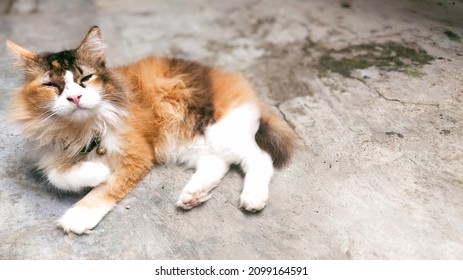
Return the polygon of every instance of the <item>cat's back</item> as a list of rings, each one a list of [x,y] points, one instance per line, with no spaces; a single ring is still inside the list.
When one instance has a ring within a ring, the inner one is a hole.
[[[191,87],[197,89],[204,87],[210,86],[209,75],[211,68],[198,62],[181,59],[163,57],[149,56],[127,65],[115,68],[114,70],[119,74],[132,89],[142,88],[147,89],[166,88],[170,82],[170,84],[180,83],[183,82],[183,87]]]
[[[236,72],[229,72],[194,61],[187,60],[176,58],[171,58],[150,56],[129,64],[115,69],[123,78],[130,89],[132,97],[138,96],[140,102],[147,102],[151,100],[160,98],[185,102],[190,109],[202,111],[214,111],[213,117],[214,121],[218,120],[232,108],[248,102],[256,102],[255,93],[245,78]]]

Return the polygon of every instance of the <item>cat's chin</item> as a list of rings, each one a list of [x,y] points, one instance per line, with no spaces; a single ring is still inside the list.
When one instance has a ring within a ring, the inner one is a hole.
[[[71,120],[76,122],[87,121],[95,117],[95,113],[94,110],[83,108],[77,108],[71,112],[67,115],[67,118],[71,119]]]

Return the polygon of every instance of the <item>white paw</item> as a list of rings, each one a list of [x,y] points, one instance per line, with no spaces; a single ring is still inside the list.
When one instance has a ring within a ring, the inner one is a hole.
[[[268,198],[268,194],[263,192],[248,192],[244,193],[244,191],[241,195],[239,208],[240,208],[253,213],[260,211],[266,206],[266,202]]]
[[[111,209],[111,207],[101,207],[91,208],[76,206],[66,211],[66,212],[57,222],[59,227],[61,227],[66,233],[73,232],[77,234],[89,234],[91,229],[93,229],[100,221]]]
[[[194,192],[183,191],[180,196],[176,204],[176,206],[185,210],[188,210],[210,199],[211,195],[204,191],[199,190]]]

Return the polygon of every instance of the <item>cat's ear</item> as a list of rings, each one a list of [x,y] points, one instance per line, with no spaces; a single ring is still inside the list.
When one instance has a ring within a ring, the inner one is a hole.
[[[97,26],[93,26],[89,31],[77,50],[78,53],[83,56],[91,59],[99,64],[104,65],[105,61],[104,54],[105,45],[102,36],[100,28]]]
[[[36,54],[35,53],[24,48],[16,44],[11,41],[7,40],[6,43],[9,49],[18,57],[24,60],[33,60],[36,56]]]
[[[11,41],[7,40],[6,43],[12,54],[17,58],[13,65],[22,70],[26,77],[34,77],[41,69],[39,59],[40,55],[39,55],[16,44]]]

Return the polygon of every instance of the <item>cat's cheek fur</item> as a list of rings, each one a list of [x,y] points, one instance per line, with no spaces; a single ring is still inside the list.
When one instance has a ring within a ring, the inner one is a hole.
[[[101,101],[102,101],[100,93],[96,88],[90,86],[82,90],[83,93],[82,97],[80,101],[80,106],[86,109],[92,109],[98,106]]]
[[[78,192],[87,187],[95,187],[108,180],[111,173],[110,169],[105,164],[98,162],[85,161],[77,164],[66,170],[62,171],[54,168],[47,171],[47,177],[49,182],[55,187],[62,190],[74,192]]]

